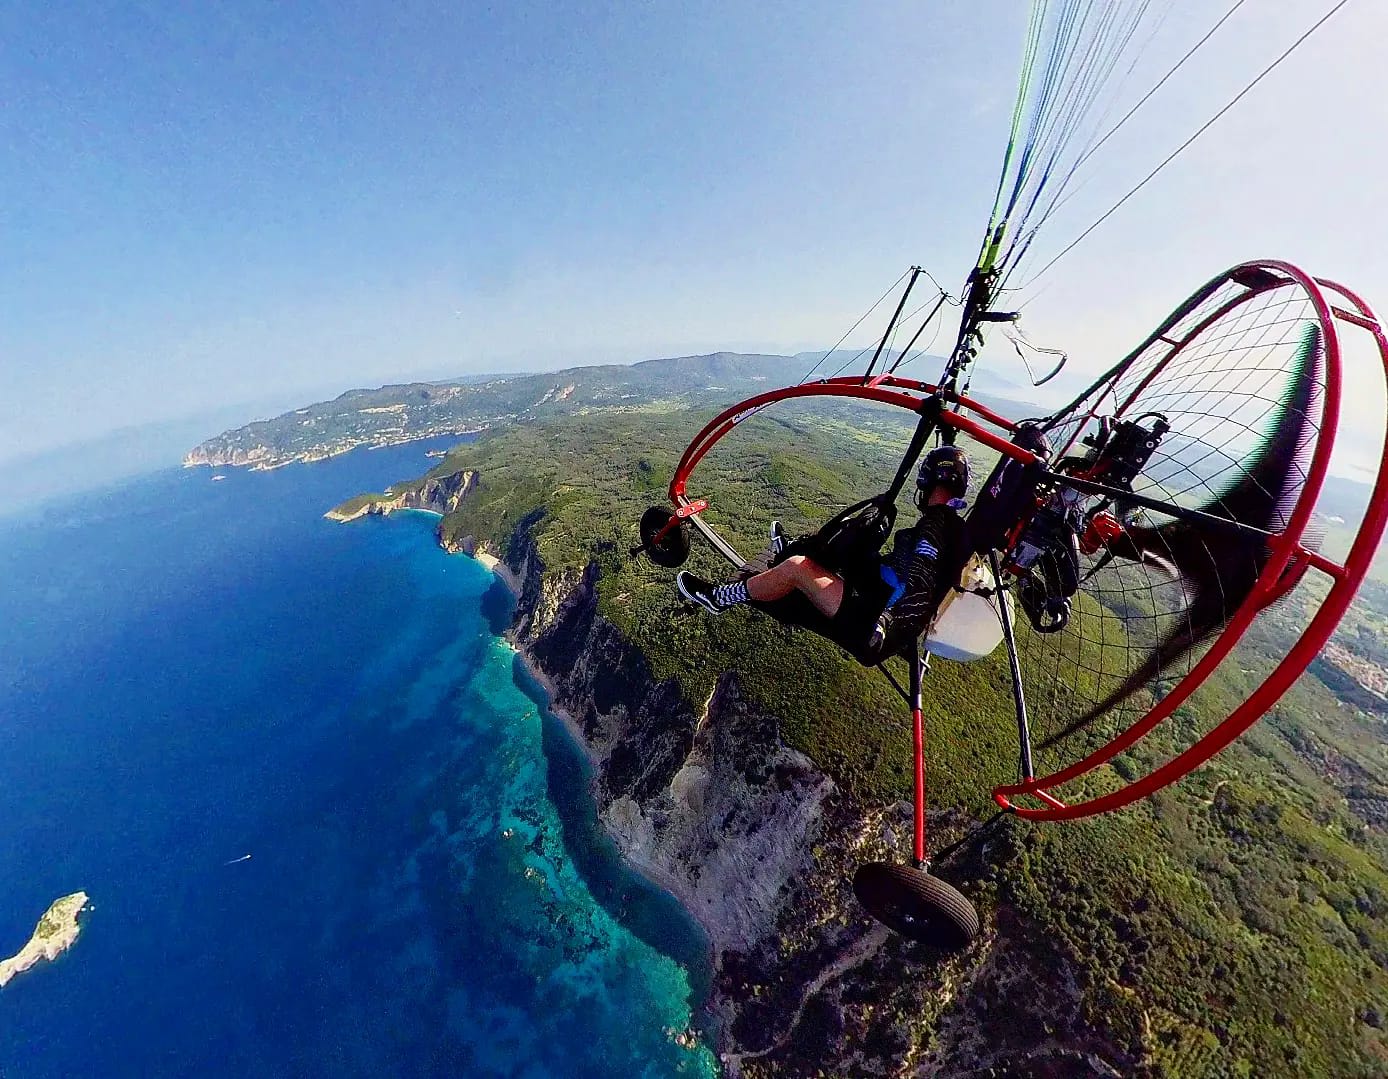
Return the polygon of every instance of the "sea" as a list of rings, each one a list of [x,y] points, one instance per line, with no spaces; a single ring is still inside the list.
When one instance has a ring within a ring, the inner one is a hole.
[[[17,977],[0,994],[0,1077],[221,1076],[710,1076],[718,1071],[698,1018],[709,985],[708,942],[676,901],[629,869],[597,823],[587,760],[503,636],[514,600],[484,566],[435,545],[435,516],[413,512],[337,525],[321,515],[340,500],[422,473],[450,440],[423,441],[264,472],[174,468],[0,518],[0,958],[19,950],[52,899],[83,889],[93,904],[70,951]]]

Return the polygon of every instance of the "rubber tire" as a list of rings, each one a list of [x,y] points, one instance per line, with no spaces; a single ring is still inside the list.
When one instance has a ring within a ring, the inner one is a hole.
[[[906,865],[880,862],[864,863],[854,874],[853,888],[858,900],[874,918],[895,932],[911,940],[949,950],[965,948],[979,933],[978,915],[972,903],[957,890],[938,878]]]
[[[656,564],[665,568],[678,568],[686,562],[690,554],[691,546],[688,531],[683,523],[672,529],[656,544],[653,540],[675,515],[665,507],[653,506],[645,511],[640,520],[639,529],[642,547],[649,558]]]

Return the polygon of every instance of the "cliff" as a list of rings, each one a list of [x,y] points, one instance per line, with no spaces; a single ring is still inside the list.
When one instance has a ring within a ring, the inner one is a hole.
[[[351,499],[328,511],[324,516],[337,522],[348,522],[367,515],[387,515],[398,510],[406,509],[421,510],[444,515],[457,509],[465,497],[475,489],[479,481],[478,474],[472,470],[461,470],[438,476],[431,475],[420,481],[380,495],[364,495]]]
[[[872,808],[846,794],[806,756],[784,744],[775,719],[746,700],[735,674],[722,674],[702,708],[690,708],[674,682],[655,679],[644,656],[598,609],[599,562],[576,571],[547,573],[530,530],[533,520],[517,528],[502,559],[520,588],[512,637],[548,684],[596,763],[595,793],[601,818],[632,863],[678,896],[705,928],[713,946],[716,976],[709,1008],[721,1057],[730,1075],[985,1074],[1130,1075],[1138,1061],[1091,1027],[1082,1012],[1077,973],[1016,912],[995,902],[988,882],[975,879],[970,888],[985,912],[986,933],[969,952],[955,957],[906,943],[872,922],[857,906],[849,882],[859,861],[895,857],[910,835],[909,805]],[[968,822],[958,815],[938,814],[930,822],[943,839],[959,835]],[[966,858],[952,876],[980,873]]]

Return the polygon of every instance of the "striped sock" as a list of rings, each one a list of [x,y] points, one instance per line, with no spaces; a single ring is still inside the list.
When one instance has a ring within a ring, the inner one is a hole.
[[[713,592],[713,597],[716,604],[720,607],[729,607],[750,601],[750,598],[745,581],[738,581],[714,587]]]

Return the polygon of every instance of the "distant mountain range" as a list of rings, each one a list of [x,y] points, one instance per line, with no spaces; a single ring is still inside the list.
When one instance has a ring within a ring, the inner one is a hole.
[[[805,352],[794,355],[724,353],[655,359],[629,365],[601,365],[538,373],[480,376],[351,390],[332,399],[239,427],[202,442],[184,457],[183,465],[239,466],[266,470],[296,461],[321,460],[359,447],[393,445],[421,438],[474,432],[565,415],[717,409],[773,387],[865,369],[872,349]],[[972,379],[972,396],[1011,417],[1045,415],[1048,407],[1026,400],[1030,388],[980,368]],[[1369,493],[1367,484],[1333,476],[1322,495],[1321,514],[1353,521],[1363,512]],[[945,358],[927,355],[912,359],[902,372],[924,380],[937,377]],[[869,410],[840,402],[822,407],[843,409],[845,419],[866,419]],[[910,426],[905,414],[884,420],[880,411],[871,422]],[[897,354],[889,352],[878,368],[885,368]]]
[[[227,431],[198,445],[184,457],[184,465],[236,465],[266,470],[292,462],[324,459],[358,447],[390,445],[425,437],[476,432],[505,424],[530,422],[560,415],[718,408],[773,387],[801,382],[816,364],[815,378],[864,369],[869,355],[842,349],[834,354],[804,353],[793,356],[726,353],[657,359],[634,364],[581,367],[552,372],[413,383],[347,391],[336,398]],[[944,359],[927,355],[910,363],[916,377],[935,377]],[[1037,414],[1039,406],[991,400],[1015,414]],[[1003,379],[980,379],[979,388],[1012,386]]]

